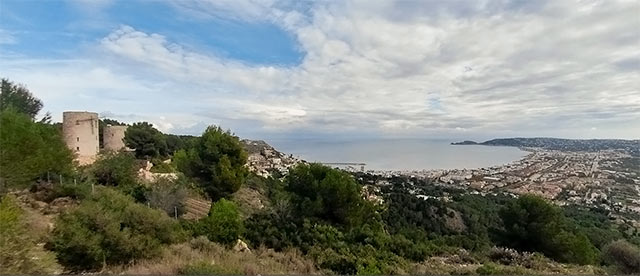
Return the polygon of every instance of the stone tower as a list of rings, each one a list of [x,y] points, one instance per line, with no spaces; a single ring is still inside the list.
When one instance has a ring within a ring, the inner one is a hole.
[[[103,146],[104,150],[113,151],[118,151],[124,149],[125,145],[123,140],[125,136],[125,132],[128,126],[110,125],[106,125],[103,130]]]
[[[76,153],[76,160],[82,165],[90,164],[94,162],[99,151],[99,141],[98,137],[99,133],[98,125],[99,127],[98,115],[97,113],[68,111],[69,112],[63,112],[63,134],[65,143],[72,151]]]

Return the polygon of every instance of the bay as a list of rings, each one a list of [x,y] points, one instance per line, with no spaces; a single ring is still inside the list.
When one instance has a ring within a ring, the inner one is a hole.
[[[306,139],[275,139],[268,142],[278,150],[284,153],[293,155],[309,162],[336,163],[348,162],[359,163],[366,163],[366,170],[403,170],[483,168],[509,163],[521,159],[529,153],[514,147],[506,147],[471,145],[453,145],[449,144],[460,140],[436,139],[393,139],[337,141]]]

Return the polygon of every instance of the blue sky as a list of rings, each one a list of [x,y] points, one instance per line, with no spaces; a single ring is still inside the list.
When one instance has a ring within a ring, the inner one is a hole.
[[[489,138],[497,136],[546,136],[588,138],[639,138],[640,130],[640,1],[573,1],[377,1],[179,0],[174,1],[72,0],[67,1],[23,0],[3,0],[0,5],[0,76],[26,85],[59,121],[64,110],[90,110],[126,122],[148,120],[167,133],[199,134],[209,124],[218,124],[248,138],[290,137],[336,139],[340,137],[414,138],[418,137]]]
[[[267,22],[244,22],[226,18],[193,19],[188,15],[176,14],[175,8],[167,2],[155,1],[115,1],[111,3],[97,4],[69,1],[50,1],[38,0],[16,1],[9,0],[2,3],[2,28],[6,35],[10,35],[18,43],[2,45],[2,50],[32,57],[47,58],[62,58],[71,56],[83,46],[99,40],[121,25],[135,26],[137,30],[148,33],[161,33],[195,50],[210,52],[222,57],[257,64],[271,64],[294,65],[300,63],[303,56],[293,36],[275,25]]]

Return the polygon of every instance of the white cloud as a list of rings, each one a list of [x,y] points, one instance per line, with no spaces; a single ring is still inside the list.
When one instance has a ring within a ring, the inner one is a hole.
[[[18,39],[11,33],[5,30],[1,29],[0,30],[0,45],[7,44],[16,44],[18,41]]]
[[[474,3],[463,1],[392,1],[316,2],[302,6],[293,2],[271,1],[177,1],[173,4],[181,11],[196,14],[201,18],[222,18],[246,21],[269,21],[294,34],[305,57],[299,65],[287,67],[249,64],[203,52],[195,52],[161,34],[146,33],[129,26],[121,26],[99,42],[103,56],[87,62],[86,69],[78,70],[76,64],[62,66],[62,79],[84,75],[85,81],[64,82],[48,67],[24,74],[25,82],[42,84],[42,90],[53,85],[61,99],[67,84],[71,91],[102,85],[113,90],[113,95],[125,95],[137,101],[145,99],[154,104],[135,110],[166,118],[155,121],[165,129],[183,129],[205,122],[258,122],[264,130],[308,129],[334,131],[346,130],[415,135],[450,133],[573,136],[588,135],[640,137],[640,37],[637,32],[639,5],[634,1],[565,1],[533,2],[485,1]],[[171,119],[169,114],[190,114],[188,119]]]

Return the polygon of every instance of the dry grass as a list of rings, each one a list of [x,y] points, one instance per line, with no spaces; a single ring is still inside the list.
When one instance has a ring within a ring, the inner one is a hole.
[[[226,248],[222,245],[210,242],[202,238],[197,238],[188,243],[173,245],[165,249],[161,257],[154,259],[142,261],[128,266],[114,267],[109,268],[106,272],[116,274],[170,274],[191,273],[195,271],[214,272],[225,274],[243,274],[247,275],[268,274],[320,274],[313,262],[305,257],[297,250],[292,250],[284,252],[276,252],[270,249],[261,248],[248,252],[237,252]]]

